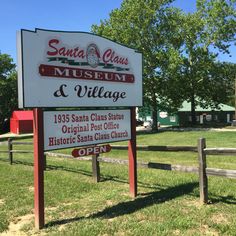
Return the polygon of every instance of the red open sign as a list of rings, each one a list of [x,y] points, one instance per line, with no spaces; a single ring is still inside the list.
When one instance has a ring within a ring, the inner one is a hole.
[[[79,157],[91,155],[95,155],[97,154],[109,152],[111,149],[111,147],[108,143],[107,145],[97,146],[86,147],[84,148],[74,149],[72,152],[72,156],[75,157]]]

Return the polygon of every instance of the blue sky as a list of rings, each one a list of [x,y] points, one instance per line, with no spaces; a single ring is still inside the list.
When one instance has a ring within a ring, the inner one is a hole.
[[[108,18],[112,9],[118,8],[123,0],[70,0],[66,1],[58,0],[15,0],[1,0],[0,27],[1,31],[0,42],[0,49],[1,53],[9,54],[14,60],[16,63],[16,31],[22,29],[34,30],[36,28],[71,31],[88,31],[89,33],[92,24],[99,24],[100,20]],[[195,9],[195,0],[176,0],[174,5],[188,12],[193,12]],[[232,57],[223,54],[219,56],[219,60],[224,61],[230,61],[236,63],[236,46],[231,46]]]

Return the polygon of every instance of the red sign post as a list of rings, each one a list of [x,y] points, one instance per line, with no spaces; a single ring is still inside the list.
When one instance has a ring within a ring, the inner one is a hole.
[[[137,165],[136,142],[136,114],[135,107],[132,107],[131,110],[131,138],[128,142],[128,147],[129,165],[129,177],[130,193],[132,197],[136,197],[137,195]]]
[[[33,125],[34,135],[34,189],[35,193],[34,197],[35,211],[35,226],[38,230],[39,229],[43,228],[45,223],[44,214],[44,169],[45,165],[44,150],[44,145],[43,124],[43,113],[42,109],[36,107],[33,111],[34,121]]]

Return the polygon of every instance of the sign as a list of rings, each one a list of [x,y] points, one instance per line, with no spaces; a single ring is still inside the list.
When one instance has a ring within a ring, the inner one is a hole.
[[[135,51],[135,50],[93,34],[78,32],[73,32],[51,31],[36,29],[35,31],[21,30],[17,35],[18,63],[18,82],[19,108],[36,107],[93,107],[142,106],[142,54]]]
[[[72,152],[72,156],[75,157],[79,157],[91,155],[96,155],[102,153],[110,152],[111,148],[112,147],[108,144],[106,145],[98,146],[84,147],[86,148],[74,149]]]
[[[168,117],[168,113],[166,112],[160,112],[159,114],[160,118],[162,118],[163,119]]]
[[[131,139],[131,131],[130,110],[89,110],[85,111],[44,111],[44,151],[66,148],[74,147],[87,146],[96,144],[113,142],[127,140]]]

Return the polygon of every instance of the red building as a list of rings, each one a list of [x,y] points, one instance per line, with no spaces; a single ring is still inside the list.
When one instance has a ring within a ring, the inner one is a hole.
[[[33,111],[14,111],[10,120],[10,132],[13,133],[17,134],[28,133],[32,133],[33,131]]]

